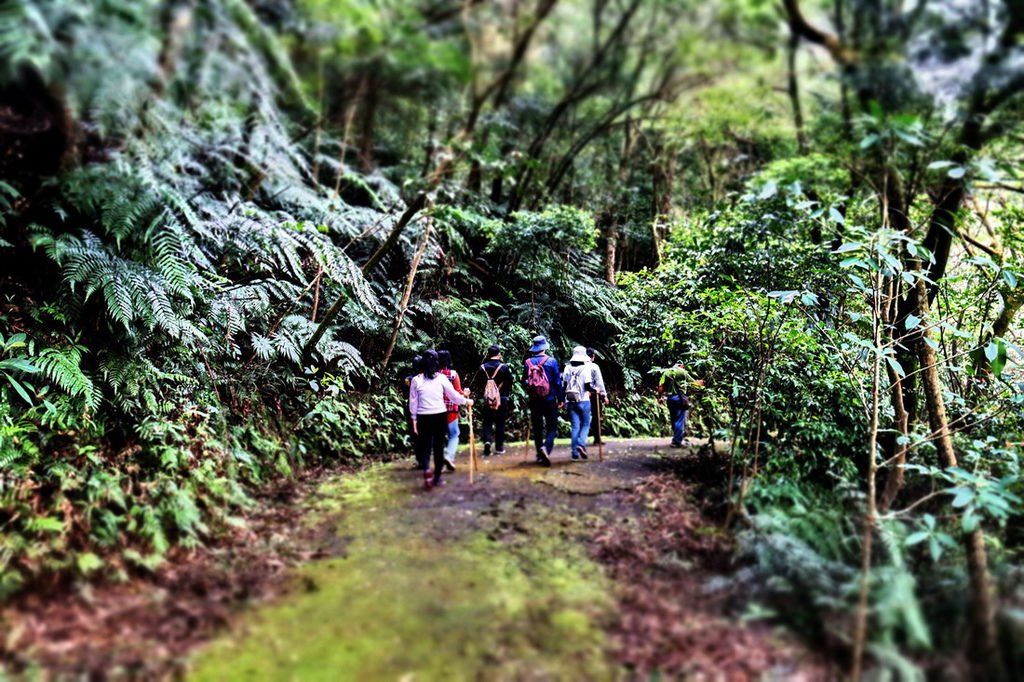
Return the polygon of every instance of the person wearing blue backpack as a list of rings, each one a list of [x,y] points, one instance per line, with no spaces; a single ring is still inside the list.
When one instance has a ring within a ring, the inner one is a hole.
[[[557,360],[547,355],[548,343],[544,336],[536,336],[530,349],[531,356],[525,360],[525,383],[531,421],[531,429],[534,435],[538,463],[546,467],[551,467],[550,455],[553,449],[556,434],[559,411],[564,401],[560,370]]]

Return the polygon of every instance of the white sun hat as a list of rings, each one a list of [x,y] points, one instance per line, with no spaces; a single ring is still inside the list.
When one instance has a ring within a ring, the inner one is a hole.
[[[590,359],[586,352],[586,348],[583,346],[575,346],[573,349],[572,357],[570,358],[570,362],[589,362]]]

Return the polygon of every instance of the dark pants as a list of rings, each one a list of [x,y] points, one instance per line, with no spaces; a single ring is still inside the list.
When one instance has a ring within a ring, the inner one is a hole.
[[[682,444],[685,434],[685,427],[688,410],[683,408],[683,400],[677,395],[673,395],[668,397],[666,401],[669,411],[673,432],[672,442],[676,444]]]
[[[490,410],[485,407],[482,411],[482,438],[484,443],[494,443],[497,451],[504,451],[505,439],[506,420],[508,409],[509,398],[502,396],[500,405],[497,410]]]
[[[553,449],[554,441],[557,433],[558,407],[554,400],[531,400],[529,406],[531,421],[531,427],[534,437],[534,441],[537,451],[544,447],[549,455]]]
[[[445,448],[448,435],[448,423],[447,412],[433,414],[417,414],[417,454],[418,460],[425,468],[429,468],[429,460],[432,453],[434,464],[434,478],[435,482],[440,480],[444,465]]]

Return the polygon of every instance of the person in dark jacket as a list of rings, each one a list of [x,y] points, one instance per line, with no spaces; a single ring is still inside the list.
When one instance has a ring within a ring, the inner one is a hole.
[[[605,406],[609,403],[608,395],[604,385],[603,378],[600,367],[596,362],[596,350],[592,347],[586,347],[586,353],[593,365],[593,369],[596,379],[592,382],[588,382],[587,389],[590,393],[591,399],[591,418],[588,423],[587,432],[593,439],[593,444],[597,445],[602,443],[601,435],[599,431],[599,421],[593,416],[599,414],[600,409],[598,402],[602,400]]]
[[[557,360],[546,354],[549,344],[544,336],[538,336],[533,339],[533,344],[530,349],[531,354],[524,363],[526,388],[529,399],[529,407],[532,430],[537,453],[537,462],[543,466],[551,467],[550,456],[553,449],[559,412],[564,402],[561,380],[561,374]],[[531,367],[541,367],[547,379],[548,390],[546,395],[537,395],[531,384]]]
[[[492,453],[492,444],[495,446],[493,452],[496,456],[505,454],[505,429],[513,377],[510,368],[501,360],[501,347],[492,344],[487,351],[487,358],[480,368],[483,376],[480,395],[483,396],[488,380],[493,379],[500,395],[500,406],[496,409],[490,409],[484,400],[480,400],[482,416],[482,437],[484,444],[483,457],[489,457]]]

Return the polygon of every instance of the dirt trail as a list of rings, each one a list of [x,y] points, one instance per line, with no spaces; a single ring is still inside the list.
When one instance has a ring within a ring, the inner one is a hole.
[[[655,670],[692,680],[820,679],[820,668],[801,647],[765,626],[737,623],[729,595],[708,596],[705,584],[728,565],[731,550],[727,538],[696,508],[685,484],[672,472],[693,453],[669,449],[667,440],[611,442],[601,463],[593,446],[589,462],[570,462],[566,447],[556,447],[551,469],[538,467],[519,445],[502,457],[481,458],[474,485],[469,484],[466,452],[459,455],[459,472],[446,477],[447,485],[427,492],[418,473],[397,462],[328,478],[303,495],[302,513],[270,523],[262,532],[291,535],[293,546],[307,547],[296,568],[266,582],[258,606],[239,611],[230,596],[219,595],[220,610],[213,622],[195,613],[203,601],[190,596],[193,614],[162,611],[166,618],[195,622],[197,634],[180,625],[168,641],[159,642],[144,618],[111,637],[113,623],[91,624],[97,634],[90,643],[97,653],[89,658],[49,648],[45,627],[37,627],[37,658],[55,670],[124,677],[183,676],[196,680],[592,680],[647,679]],[[111,608],[100,595],[90,605],[97,611]],[[218,628],[221,634],[208,644],[200,643]],[[159,663],[145,660],[147,645]],[[110,667],[103,666],[102,651],[108,651]],[[257,563],[255,570],[281,570]],[[177,600],[173,590],[161,602]]]

